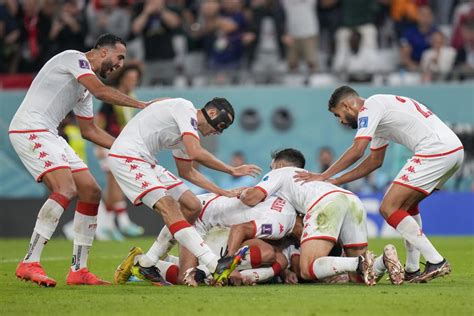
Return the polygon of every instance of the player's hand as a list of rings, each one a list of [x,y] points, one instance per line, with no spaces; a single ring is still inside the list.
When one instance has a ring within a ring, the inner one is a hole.
[[[288,269],[284,269],[286,270],[283,273],[283,277],[285,284],[298,284],[298,278],[295,272],[292,271]]]
[[[218,190],[220,191],[216,194],[220,194],[219,195],[232,198],[233,197],[237,197],[240,193],[235,192],[232,190]]]
[[[147,105],[149,105],[153,103],[169,99],[172,99],[169,97],[160,97],[162,98],[157,98],[149,101],[145,103],[147,103]]]
[[[326,182],[328,182],[334,185],[338,185],[338,183],[337,179],[331,178],[329,179],[327,179]]]
[[[306,171],[296,171],[294,176],[295,182],[301,182],[301,184],[303,184],[314,181],[325,181],[326,179],[320,174],[313,173]]]
[[[243,191],[247,189],[249,187],[238,187],[240,188],[235,188],[231,190],[230,191],[238,195],[235,196],[239,197]]]
[[[255,177],[260,174],[262,169],[259,167],[255,165],[249,165],[245,164],[240,166],[232,168],[231,175],[235,177],[239,177],[248,175],[254,177]]]

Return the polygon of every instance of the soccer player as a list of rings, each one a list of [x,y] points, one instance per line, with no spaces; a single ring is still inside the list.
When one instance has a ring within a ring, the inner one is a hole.
[[[422,231],[422,225],[418,204],[435,190],[440,188],[462,165],[464,154],[463,145],[455,134],[431,111],[426,106],[411,98],[392,95],[373,95],[367,99],[361,98],[355,90],[347,86],[342,86],[334,91],[329,101],[329,110],[344,124],[357,130],[353,144],[331,167],[321,174],[315,174],[303,171],[297,173],[296,178],[304,183],[312,181],[327,181],[339,185],[364,177],[382,165],[389,140],[404,145],[415,154],[409,159],[389,188],[383,199],[380,209],[382,215],[390,225],[396,229],[404,238],[407,252],[406,271],[406,279],[415,282],[424,282],[451,273],[451,268],[449,264],[431,243]],[[363,154],[371,141],[370,153],[357,167],[335,179],[330,178],[343,171],[360,159]],[[419,266],[420,252],[427,261],[424,272],[420,273]]]
[[[162,216],[166,225],[162,231],[170,235],[206,265],[216,278],[220,278],[230,272],[230,267],[234,257],[219,259],[203,241],[201,237],[190,224],[198,215],[201,208],[199,201],[180,179],[156,163],[155,156],[160,150],[171,149],[175,160],[179,175],[194,184],[210,192],[227,196],[234,196],[235,194],[216,186],[192,166],[194,161],[212,169],[227,173],[234,176],[257,175],[261,169],[253,165],[244,165],[237,167],[231,167],[218,159],[201,146],[198,132],[205,136],[221,133],[233,123],[235,114],[232,106],[225,98],[215,98],[207,103],[202,109],[197,110],[190,101],[180,98],[174,98],[153,103],[130,120],[117,138],[109,153],[109,167],[125,195],[135,204],[143,203]],[[115,283],[126,283],[131,273],[137,252],[132,249],[129,255],[117,268],[114,278]],[[138,264],[144,270],[155,263],[139,260]],[[161,251],[162,246],[157,240],[149,252]]]
[[[98,145],[109,148],[115,139],[93,123],[93,112],[92,95],[105,102],[138,108],[145,108],[147,103],[139,101],[103,84],[96,75],[105,78],[122,66],[126,53],[126,43],[112,34],[103,34],[97,41],[93,49],[85,53],[73,50],[67,50],[51,58],[42,68],[33,81],[20,107],[13,118],[9,128],[9,135],[12,145],[30,174],[39,182],[43,182],[52,193],[40,209],[27,254],[16,270],[16,276],[21,279],[28,280],[44,286],[56,286],[56,281],[47,276],[40,263],[40,257],[44,246],[51,237],[63,212],[68,206],[73,198],[78,197],[74,219],[74,237],[73,262],[67,277],[67,284],[107,284],[87,270],[87,257],[93,241],[96,225],[96,216],[101,194],[100,188],[84,163],[62,137],[58,136],[57,129],[60,123],[70,111],[74,110],[82,136]]]
[[[366,214],[362,203],[352,192],[342,189],[327,182],[296,183],[293,178],[296,171],[304,171],[305,159],[301,152],[294,149],[284,149],[274,154],[271,166],[272,170],[254,187],[246,189],[241,192],[240,199],[245,205],[254,206],[273,194],[277,194],[292,204],[298,212],[305,214],[303,222],[304,227],[301,239],[300,272],[302,278],[309,280],[321,279],[348,272],[355,281],[360,275],[365,283],[370,286],[376,283],[376,274],[373,269],[378,270],[386,264],[390,278],[394,284],[401,284],[403,280],[403,269],[393,248],[387,248],[383,255],[375,259],[373,253],[367,250],[367,239]],[[340,240],[348,257],[333,257],[328,255],[338,240]]]

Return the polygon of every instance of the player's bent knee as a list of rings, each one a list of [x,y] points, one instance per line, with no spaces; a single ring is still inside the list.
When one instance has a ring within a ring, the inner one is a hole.
[[[173,198],[169,196],[165,196],[157,201],[154,206],[154,209],[163,216],[166,216],[180,211],[180,209],[179,205]]]

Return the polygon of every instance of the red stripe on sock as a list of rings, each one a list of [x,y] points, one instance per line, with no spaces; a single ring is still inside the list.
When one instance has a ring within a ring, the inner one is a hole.
[[[255,246],[251,246],[249,252],[250,250],[250,261],[252,268],[256,268],[260,267],[261,263],[262,263],[261,252],[259,248]]]
[[[67,209],[71,201],[70,199],[69,199],[65,196],[59,193],[53,192],[48,198],[53,200],[63,207],[63,209]]]
[[[89,203],[78,201],[76,205],[76,211],[84,215],[91,216],[96,216],[98,212],[99,204],[93,203]]]
[[[167,281],[173,284],[177,284],[177,280],[179,272],[179,269],[177,265],[172,265],[167,269],[165,278],[166,280]]]
[[[126,212],[127,208],[115,208],[115,210],[114,210],[116,214],[120,214]]]
[[[274,271],[274,275],[277,276],[281,273],[282,269],[281,265],[277,262],[274,262],[271,267],[272,267],[273,271]]]
[[[180,220],[182,221],[178,221],[170,225],[169,228],[170,231],[173,236],[179,231],[182,229],[187,228],[192,226],[185,220]]]
[[[313,267],[315,260],[314,261],[313,260],[309,266],[308,270],[309,274],[312,278],[312,279],[316,279],[317,281],[317,277],[313,269]]]
[[[361,275],[357,274],[355,277],[355,278],[354,282],[357,283],[365,283]]]
[[[411,216],[415,216],[419,214],[419,206],[417,203],[416,205],[407,210],[407,211]]]
[[[410,216],[410,214],[404,210],[397,210],[389,216],[388,220],[387,218],[387,223],[391,226],[396,229],[399,224],[405,217]]]

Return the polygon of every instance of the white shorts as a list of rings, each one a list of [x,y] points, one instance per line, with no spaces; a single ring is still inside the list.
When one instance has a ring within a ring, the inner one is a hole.
[[[66,141],[64,138],[46,130],[33,130],[31,131],[9,131],[9,138],[15,150],[28,171],[35,178],[37,182],[41,182],[43,176],[47,173],[58,169],[65,168],[69,169],[73,172],[77,172],[87,170],[87,166]]]
[[[156,202],[165,196],[170,196],[177,201],[184,192],[188,190],[187,186],[178,178],[161,166],[157,165],[152,165],[144,160],[139,158],[109,154],[108,163],[110,170],[114,176],[122,191],[134,205],[138,205],[142,203],[153,209]]]
[[[434,155],[419,155],[415,154],[412,158],[408,160],[393,182],[400,185],[408,187],[425,194],[428,195],[435,189],[440,189],[449,178],[460,169],[464,158],[464,151],[461,146],[454,151],[448,152],[444,154]]]
[[[340,243],[346,248],[367,246],[366,212],[360,199],[355,195],[338,191],[333,191],[332,193],[325,196],[305,215],[303,222],[304,227],[301,239],[301,244],[307,241],[317,239],[322,239]]]

